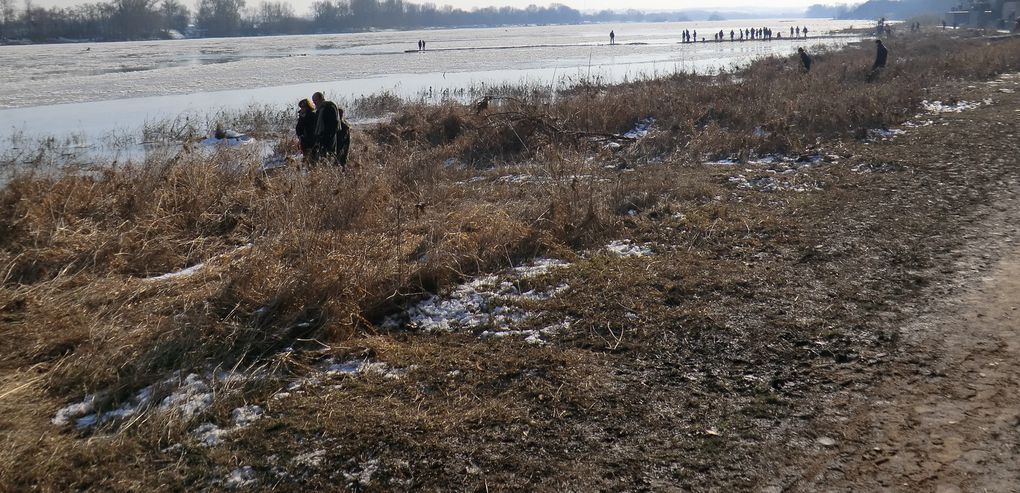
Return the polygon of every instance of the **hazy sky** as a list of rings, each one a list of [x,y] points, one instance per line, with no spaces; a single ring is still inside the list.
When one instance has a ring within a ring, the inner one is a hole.
[[[518,7],[525,7],[531,4],[545,6],[551,3],[559,3],[583,10],[595,10],[608,9],[621,10],[631,8],[646,10],[680,10],[687,9],[710,10],[736,10],[749,5],[756,10],[771,7],[788,11],[792,8],[803,8],[814,3],[827,3],[820,0],[774,0],[765,5],[749,0],[715,0],[711,1],[681,0],[561,0],[557,2],[534,0],[431,0],[431,4],[446,5],[468,9],[476,7],[508,5]],[[33,5],[46,7],[55,6],[67,6],[94,2],[98,0],[32,0]],[[314,0],[289,0],[296,13],[305,14]],[[197,0],[184,0],[185,4],[192,8],[197,4]],[[261,0],[245,0],[250,7],[262,2]],[[426,3],[426,0],[406,0],[413,3]],[[23,0],[18,0],[19,7]]]

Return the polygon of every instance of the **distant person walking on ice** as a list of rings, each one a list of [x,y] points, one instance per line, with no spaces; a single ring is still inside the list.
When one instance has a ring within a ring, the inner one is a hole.
[[[811,67],[812,63],[812,59],[805,50],[801,47],[802,48],[798,48],[798,53],[803,67],[805,72],[810,72]]]
[[[615,45],[615,33],[612,29],[609,35],[610,37],[610,43],[611,45]]]

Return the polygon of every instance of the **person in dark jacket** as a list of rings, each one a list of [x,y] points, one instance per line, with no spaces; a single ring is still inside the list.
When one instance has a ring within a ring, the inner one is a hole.
[[[805,50],[801,47],[802,48],[798,48],[798,53],[803,67],[805,72],[810,72],[811,67],[812,63],[812,59]]]
[[[345,169],[348,161],[351,144],[351,129],[350,125],[343,117],[344,113],[342,109],[338,109],[339,119],[340,124],[337,135],[337,162]]]
[[[876,54],[876,58],[871,71],[874,71],[885,67],[887,62],[888,56],[888,50],[884,45],[881,40],[876,40],[877,51]]]
[[[322,92],[317,92],[313,95],[312,100],[315,106],[316,122],[314,134],[317,147],[315,153],[318,162],[330,164],[338,163],[337,133],[340,128],[340,119],[339,110],[335,103],[325,100]]]
[[[305,162],[309,163],[314,160],[315,138],[315,130],[317,119],[315,112],[314,104],[311,100],[306,98],[299,101],[298,106],[298,117],[295,130]]]

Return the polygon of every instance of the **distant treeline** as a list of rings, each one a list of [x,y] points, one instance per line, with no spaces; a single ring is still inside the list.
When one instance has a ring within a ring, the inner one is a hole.
[[[953,7],[961,3],[961,0],[869,0],[860,4],[818,4],[810,6],[807,10],[807,17],[818,17],[842,19],[897,19],[901,20],[924,15],[942,15]]]
[[[167,38],[182,35],[197,37],[327,33],[385,29],[543,24],[572,24],[595,22],[683,21],[689,20],[681,13],[645,13],[635,10],[620,12],[608,10],[588,15],[563,5],[553,4],[547,7],[530,6],[524,9],[506,7],[465,10],[431,4],[417,4],[396,0],[320,0],[313,4],[310,15],[297,16],[287,1],[263,1],[249,8],[244,0],[200,0],[194,13],[179,0],[115,0],[85,4],[66,8],[35,8],[29,0],[25,0],[25,9],[15,9],[15,0],[0,0],[0,39],[33,41],[78,40],[112,41]]]

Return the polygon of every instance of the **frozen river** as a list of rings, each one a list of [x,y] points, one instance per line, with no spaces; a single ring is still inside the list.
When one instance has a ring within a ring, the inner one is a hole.
[[[710,72],[771,54],[792,54],[798,46],[841,45],[854,39],[828,35],[833,31],[852,26],[854,21],[788,20],[486,28],[249,38],[228,38],[166,41],[12,46],[0,47],[0,143],[0,148],[13,145],[11,135],[37,137],[78,135],[85,143],[115,132],[138,133],[145,122],[173,118],[183,114],[207,115],[222,109],[238,109],[250,104],[289,105],[319,89],[338,101],[387,91],[409,99],[431,93],[437,98],[443,90],[484,84],[527,83],[560,86],[590,75],[612,82],[678,71]],[[765,25],[784,35],[783,40],[714,43],[710,33]],[[679,44],[679,32],[695,28],[707,43]],[[812,39],[787,39],[790,26],[809,26]],[[608,30],[616,31],[617,46],[608,46]],[[427,52],[416,52],[416,41],[427,40]]]

